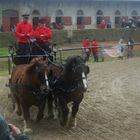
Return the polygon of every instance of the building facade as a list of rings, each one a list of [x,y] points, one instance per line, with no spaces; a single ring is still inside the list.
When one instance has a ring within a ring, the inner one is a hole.
[[[84,29],[84,28],[88,29],[99,28],[99,26],[103,20],[104,20],[106,24],[110,24],[112,28],[119,28],[121,25],[122,21],[126,21],[130,18],[135,18],[133,19],[139,20],[140,18],[140,1],[136,0],[82,0],[30,0],[11,0],[13,1],[9,0],[3,1],[5,0],[0,0],[0,23],[2,26],[4,31],[11,31],[12,29],[17,23],[21,18],[21,15],[25,13],[29,13],[30,15],[30,19],[34,26],[35,27],[36,27],[39,19],[42,18],[46,21],[47,25],[53,25],[54,28],[61,29]]]

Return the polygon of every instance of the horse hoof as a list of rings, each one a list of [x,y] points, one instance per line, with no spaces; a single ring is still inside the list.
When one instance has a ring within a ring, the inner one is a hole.
[[[56,120],[58,120],[58,116],[54,115],[53,119]]]
[[[69,128],[75,129],[77,125],[76,119],[74,122],[74,120],[70,122],[68,126],[69,126]]]
[[[24,131],[25,134],[31,134],[33,132],[32,129],[28,128],[25,128]]]

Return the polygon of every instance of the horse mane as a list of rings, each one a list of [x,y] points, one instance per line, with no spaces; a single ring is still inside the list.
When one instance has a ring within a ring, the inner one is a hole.
[[[31,64],[27,64],[26,70],[28,73],[32,73],[35,69],[36,66],[39,62],[40,61],[44,59],[41,57],[35,57],[37,58],[33,58],[30,63]]]
[[[76,65],[83,63],[84,63],[84,61],[82,57],[80,56],[70,56],[72,57],[68,57],[68,60],[67,58],[65,66],[66,70],[68,70],[72,69],[74,63]]]
[[[64,67],[64,72],[63,76],[66,78],[71,79],[71,77],[73,73],[73,68],[82,63],[84,63],[84,61],[81,56],[70,56],[72,57],[68,57],[68,59],[67,59],[65,64]]]
[[[29,63],[31,64],[27,64],[26,71],[29,73],[33,72],[35,70],[36,64],[37,63]]]

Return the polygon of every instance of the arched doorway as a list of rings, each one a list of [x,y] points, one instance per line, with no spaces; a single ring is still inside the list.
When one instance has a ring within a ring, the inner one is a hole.
[[[3,30],[6,31],[13,31],[13,27],[14,29],[15,27],[18,22],[19,18],[19,14],[17,10],[9,9],[7,10],[3,10],[2,13],[2,22]]]
[[[84,17],[84,12],[82,10],[78,10],[77,13],[77,25],[82,25],[84,22],[84,18],[83,15]]]
[[[115,10],[115,26],[116,28],[120,28],[121,26],[121,13],[118,9],[116,12]]]
[[[57,25],[63,25],[63,14],[62,9],[61,11],[60,9],[56,11],[56,17],[55,21]]]
[[[100,24],[104,18],[103,13],[101,10],[98,10],[96,14],[96,24],[98,28]]]
[[[135,18],[139,15],[138,14],[136,10],[133,10],[131,14],[132,19],[133,18]]]
[[[33,18],[32,19],[33,27],[36,28],[37,27],[40,15],[40,14],[39,10],[35,10],[37,9],[33,10],[32,15]]]
[[[134,21],[137,22],[138,14],[136,10],[134,10],[131,12],[131,16]]]
[[[78,10],[77,13],[77,29],[84,29],[85,25],[84,27],[84,14],[83,10]]]

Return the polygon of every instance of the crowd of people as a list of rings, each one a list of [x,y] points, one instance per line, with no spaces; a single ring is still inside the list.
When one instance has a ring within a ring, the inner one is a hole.
[[[121,28],[129,28],[134,29],[137,28],[135,27],[140,28],[140,20],[139,19],[137,20],[133,18],[131,18],[127,20],[123,19],[121,23]]]
[[[96,39],[93,39],[91,42],[90,39],[87,37],[86,37],[82,44],[83,50],[83,57],[85,62],[89,60],[90,54],[92,54],[94,58],[95,63],[96,62],[99,62],[99,52],[100,54],[102,50],[100,49],[102,49],[100,45],[99,47],[99,44]],[[127,52],[127,58],[129,58],[133,57],[134,41],[131,36],[130,38],[129,36],[129,38],[125,44],[125,42],[123,36],[122,39],[121,37],[119,41],[113,48],[116,50],[117,54],[117,55],[119,59],[123,59],[126,52]]]

